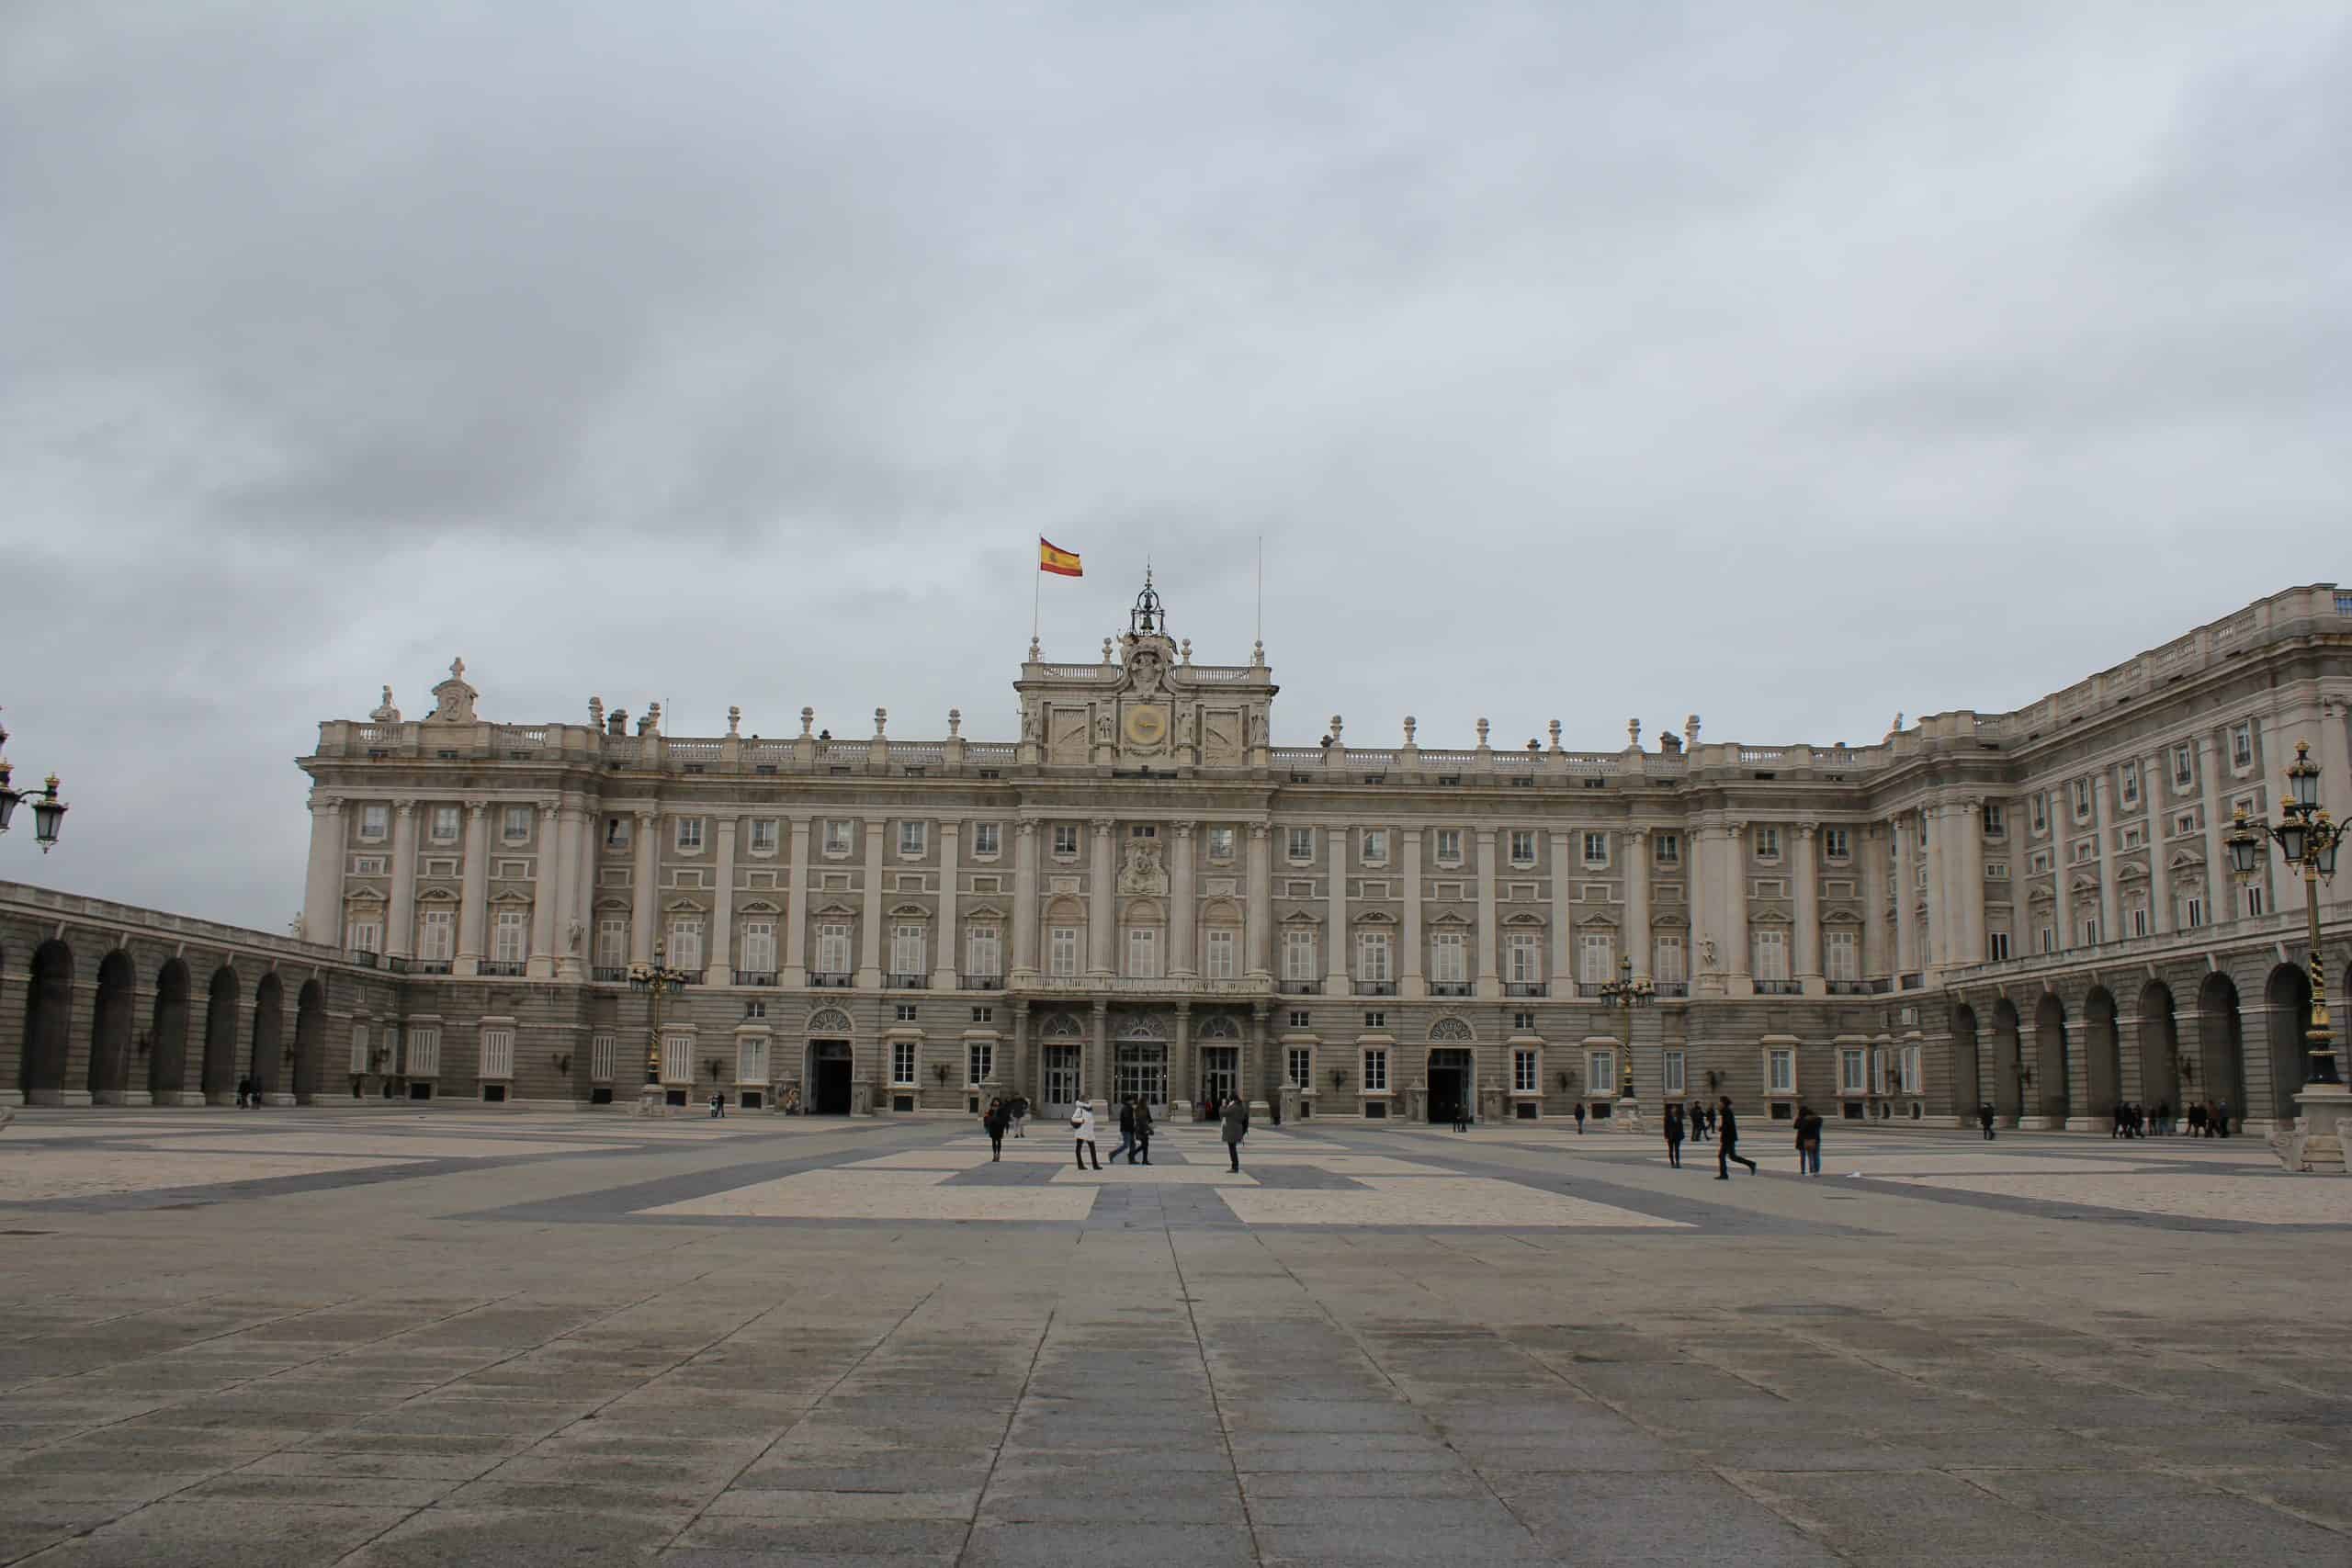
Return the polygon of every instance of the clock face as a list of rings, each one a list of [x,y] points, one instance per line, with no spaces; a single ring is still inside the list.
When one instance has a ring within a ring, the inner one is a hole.
[[[1136,747],[1156,748],[1164,741],[1168,731],[1168,716],[1162,709],[1153,706],[1140,706],[1128,710],[1125,719],[1125,732],[1128,740]]]

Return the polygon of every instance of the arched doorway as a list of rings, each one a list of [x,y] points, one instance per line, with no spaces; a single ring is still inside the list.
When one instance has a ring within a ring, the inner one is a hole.
[[[2190,1092],[2197,1098],[2228,1108],[2233,1129],[2243,1116],[2245,1104],[2242,1026],[2237,989],[2228,976],[2218,972],[2209,975],[2199,992],[2199,1056],[2197,1075]]]
[[[326,1027],[325,989],[320,981],[314,978],[304,985],[298,996],[293,1068],[293,1091],[299,1104],[311,1103],[317,1094],[323,1076]]]
[[[127,1090],[134,1011],[135,967],[128,953],[119,948],[107,953],[99,964],[86,1086],[95,1104],[121,1104]]]
[[[148,1069],[149,1089],[158,1104],[177,1103],[186,1085],[187,1053],[190,1019],[190,978],[187,964],[175,956],[164,964],[157,976]]]
[[[2022,1062],[2019,1016],[2014,1004],[2005,998],[1995,1005],[1992,1026],[1994,1051],[1991,1098],[1998,1119],[2007,1125],[2017,1125],[2023,1113]]]
[[[2062,999],[2053,992],[2045,992],[2036,1009],[2034,1077],[2035,1104],[2046,1128],[2063,1129],[2072,1111],[2068,1077],[2070,1062],[2066,1011]]]
[[[2153,980],[2143,987],[2138,1000],[2140,1089],[2152,1115],[2161,1111],[2177,1111],[2182,1101],[2174,1001],[2167,986]]]
[[[806,1064],[808,1089],[805,1104],[808,1114],[850,1115],[854,1106],[853,1023],[846,1013],[832,1007],[816,1011],[808,1020]]]
[[[225,964],[215,972],[209,983],[200,1086],[208,1104],[232,1104],[237,1077],[236,1034],[241,989],[234,971]]]
[[[34,950],[28,983],[20,1085],[28,1104],[62,1104],[69,1058],[74,963],[72,951],[62,940],[50,939]]]
[[[2308,1033],[2312,1020],[2312,991],[2308,976],[2298,964],[2281,964],[2273,968],[2265,986],[2265,1029],[2271,1081],[2272,1116],[2290,1122],[2300,1113],[2294,1098],[2304,1083],[2308,1062]]]
[[[1962,1004],[1953,1010],[1951,1030],[1951,1109],[1959,1124],[1967,1125],[1974,1122],[1981,1100],[1978,1027],[1973,1008]]]
[[[1040,1099],[1046,1117],[1066,1118],[1073,1105],[1087,1095],[1083,1071],[1085,1029],[1076,1014],[1065,1011],[1048,1014],[1040,1024]]]
[[[256,989],[253,1021],[250,1070],[257,1092],[266,1096],[283,1091],[282,983],[275,971],[265,975]]]
[[[2110,1120],[2122,1099],[2120,1071],[2121,1058],[2116,1004],[2112,995],[2102,986],[2090,990],[2085,1000],[2086,1092],[2086,1114]]]

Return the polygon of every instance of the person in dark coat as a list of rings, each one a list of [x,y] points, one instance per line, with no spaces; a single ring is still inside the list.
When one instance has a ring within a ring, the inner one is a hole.
[[[1116,1163],[1122,1153],[1129,1154],[1132,1166],[1135,1136],[1135,1112],[1133,1100],[1120,1101],[1119,1110],[1120,1140],[1109,1159],[1110,1163]]]
[[[1669,1102],[1664,1121],[1664,1134],[1668,1148],[1670,1168],[1680,1168],[1680,1152],[1685,1134],[1685,1126],[1682,1109],[1679,1102]]]
[[[2190,1137],[2199,1137],[2205,1135],[2206,1124],[2205,1106],[2200,1102],[2188,1105],[2186,1117]]]
[[[236,1090],[236,1105],[240,1108],[245,1108],[257,1102],[254,1081],[250,1076],[240,1077]]]
[[[1577,1132],[1580,1136],[1585,1132],[1586,1108],[1580,1100],[1574,1105],[1574,1117]]]
[[[1148,1165],[1151,1163],[1148,1151],[1153,1124],[1148,1102],[1139,1095],[1133,1102],[1134,1132],[1134,1145],[1129,1161],[1131,1167],[1137,1164]]]
[[[1002,1143],[1010,1118],[1009,1109],[1001,1099],[991,1098],[982,1119],[984,1128],[991,1142],[992,1160],[1001,1160]]]
[[[1995,1126],[1996,1113],[1993,1105],[1989,1102],[1981,1102],[1978,1112],[1978,1118],[1984,1140],[1990,1141],[1995,1138]]]
[[[2230,1108],[2226,1100],[2218,1103],[2211,1120],[2211,1125],[2217,1136],[2226,1139],[2230,1136]]]
[[[1758,1168],[1755,1162],[1736,1154],[1737,1130],[1736,1114],[1728,1096],[1723,1098],[1714,1114],[1718,1152],[1718,1179],[1728,1179],[1728,1162],[1735,1161],[1746,1166],[1752,1175],[1757,1173]]]
[[[1820,1172],[1820,1150],[1823,1124],[1822,1118],[1808,1106],[1801,1106],[1795,1126],[1795,1146],[1799,1155],[1800,1173],[1817,1176]]]
[[[1238,1172],[1238,1149],[1249,1130],[1249,1113],[1246,1102],[1237,1096],[1227,1100],[1221,1115],[1221,1137],[1227,1148],[1231,1170]]]

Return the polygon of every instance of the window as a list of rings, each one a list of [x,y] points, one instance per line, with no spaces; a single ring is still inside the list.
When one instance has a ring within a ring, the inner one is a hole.
[[[2176,745],[2172,751],[2172,778],[2177,788],[2188,788],[2193,782],[2194,773],[2192,746],[2184,743]]]
[[[606,821],[605,839],[605,847],[610,850],[627,850],[632,841],[632,820],[626,817],[610,817]]]
[[[1776,826],[1758,826],[1754,830],[1756,857],[1763,861],[1776,861],[1780,858],[1781,849],[1780,830]]]
[[[2096,945],[2100,940],[2098,922],[2095,917],[2082,919],[2078,927],[2080,943],[2084,945]]]
[[[1294,827],[1288,830],[1287,842],[1287,856],[1294,862],[1311,861],[1314,855],[1313,829]]]
[[[1786,984],[1789,980],[1789,963],[1787,933],[1777,929],[1756,931],[1754,938],[1755,980],[1759,983]]]
[[[1236,852],[1236,829],[1230,826],[1212,826],[1207,830],[1206,845],[1209,858],[1216,861],[1231,860]]]
[[[434,908],[421,912],[417,957],[422,961],[447,963],[454,958],[455,910]]]
[[[913,1022],[917,1021],[918,1010],[915,1004],[908,1003],[894,1004],[894,1017],[898,1022]]]
[[[1206,934],[1206,977],[1217,979],[1231,979],[1236,977],[1236,932],[1229,929],[1212,929]]]
[[[1577,979],[1582,985],[1605,984],[1615,979],[1615,958],[1612,934],[1605,931],[1581,933],[1577,945],[1578,958]]]
[[[514,843],[528,842],[532,833],[532,808],[526,805],[510,805],[503,809],[502,837],[503,842]]]
[[[671,921],[665,958],[669,965],[675,968],[691,970],[702,967],[704,922],[699,914],[674,916]]]
[[[1433,934],[1431,940],[1431,981],[1438,984],[1458,985],[1466,983],[1465,947],[1464,934],[1458,931],[1442,931]]]
[[[702,818],[680,818],[675,819],[675,849],[682,853],[699,853],[703,848],[705,840],[705,823]]]
[[[1138,824],[1130,825],[1130,839],[1140,840],[1148,840],[1157,838],[1157,826],[1153,824]]]
[[[2135,805],[2139,802],[2141,794],[2141,775],[2139,764],[2135,761],[2126,761],[2120,768],[2120,795],[2122,802],[2127,805]]]
[[[1597,1098],[1611,1096],[1615,1091],[1617,1085],[1615,1052],[1610,1050],[1595,1050],[1587,1052],[1587,1095]]]
[[[1075,857],[1079,852],[1079,829],[1076,823],[1056,823],[1053,831],[1053,854],[1061,857]]]
[[[349,1071],[356,1076],[369,1072],[371,1064],[368,1025],[356,1022],[352,1028],[349,1045]]]
[[[1285,932],[1283,978],[1287,980],[1310,980],[1316,977],[1315,958],[1315,938],[1312,931],[1295,929]]]
[[[459,808],[455,806],[437,806],[433,807],[430,820],[432,839],[436,841],[448,842],[455,841],[459,836]]]
[[[628,964],[628,920],[624,917],[607,916],[599,918],[594,964],[598,968],[617,971]]]
[[[1388,831],[1384,828],[1364,829],[1363,835],[1362,859],[1364,863],[1374,865],[1385,864],[1388,858]]]
[[[1512,1015],[1512,1027],[1516,1032],[1532,1032],[1535,1027],[1535,1014],[1531,1011],[1515,1011]]]
[[[1794,1051],[1784,1048],[1774,1048],[1769,1054],[1769,1091],[1777,1094],[1793,1094],[1795,1083],[1795,1068]]]
[[[1435,857],[1441,864],[1458,864],[1463,859],[1462,829],[1440,829],[1435,831]]]
[[[743,922],[741,938],[741,967],[749,974],[773,974],[776,968],[776,958],[774,920],[765,919],[750,919]]]
[[[1309,1028],[1311,1023],[1311,1013],[1304,1010],[1291,1010],[1288,1014],[1288,1027],[1294,1030],[1304,1030]]]
[[[993,822],[985,822],[973,825],[971,848],[974,856],[991,857],[1000,854],[1001,836],[1001,825]]]
[[[372,914],[353,918],[346,924],[345,948],[352,951],[380,953],[382,947],[382,926],[379,919]]]
[[[2088,817],[2092,807],[2093,794],[2091,781],[2086,778],[2080,778],[2072,783],[2074,814],[2078,820]]]
[[[1367,931],[1357,933],[1357,978],[1365,982],[1385,983],[1391,980],[1391,937],[1387,931]]]
[[[2046,793],[2038,793],[2030,797],[2032,831],[2038,834],[2047,832],[2048,821],[2047,807],[2048,797]]]
[[[845,820],[827,820],[823,828],[822,852],[830,856],[846,856],[853,852],[852,831],[854,824]]]
[[[2029,858],[2029,874],[2047,873],[2051,870],[2052,863],[2052,853],[2046,851],[2033,852]]]
[[[1851,983],[1860,979],[1858,932],[1849,929],[1833,929],[1825,932],[1824,946],[1825,978],[1833,982]]]
[[[967,928],[966,972],[976,977],[993,977],[1002,975],[1001,928],[993,922],[974,923]]]
[[[510,1028],[482,1030],[480,1038],[481,1057],[478,1077],[484,1078],[511,1078],[513,1075],[514,1032]]]
[[[1998,803],[1986,802],[1982,808],[1981,819],[1983,832],[1988,837],[2003,837],[2006,833],[2006,807]]]
[[[2150,910],[2146,905],[2135,905],[2129,912],[2131,934],[2135,937],[2146,937],[2150,931]]]
[[[590,1055],[590,1074],[592,1082],[609,1085],[614,1079],[616,1066],[617,1037],[610,1033],[598,1033],[592,1036]]]
[[[2044,925],[2040,930],[2039,948],[2042,953],[2047,953],[2057,952],[2056,932],[2053,925]]]
[[[1823,828],[1820,835],[1824,854],[1827,859],[1842,861],[1849,857],[1849,830],[1841,827]]]
[[[1687,1057],[1684,1050],[1674,1049],[1662,1052],[1662,1063],[1665,1094],[1669,1097],[1681,1095],[1687,1093]]]
[[[1902,1049],[1900,1056],[1900,1090],[1908,1096],[1924,1092],[1922,1064],[1922,1048],[1917,1044],[1906,1044]]]
[[[1856,1048],[1842,1049],[1839,1054],[1839,1089],[1842,1095],[1860,1095],[1867,1092],[1865,1051]]]
[[[1075,976],[1078,973],[1079,931],[1077,928],[1062,926],[1051,928],[1048,934],[1048,963],[1050,975],[1058,977]]]
[[[925,925],[916,922],[899,922],[892,927],[890,955],[890,973],[901,976],[922,975],[926,969]]]
[[[1540,938],[1533,932],[1518,931],[1508,934],[1506,944],[1507,964],[1506,977],[1509,983],[1516,985],[1540,984],[1542,978]]]
[[[1385,1010],[1366,1011],[1363,1015],[1364,1022],[1363,1026],[1366,1031],[1385,1031],[1386,1026]]]
[[[2182,925],[2188,929],[2201,928],[2205,923],[2204,899],[2198,896],[2188,896],[2182,902]]]
[[[359,824],[359,837],[365,840],[382,840],[389,831],[389,807],[381,803],[371,803],[361,807]]]
[[[494,921],[492,956],[493,962],[503,964],[521,964],[526,960],[529,911],[524,908],[503,908],[497,911]]]
[[[432,1077],[437,1076],[440,1032],[438,1026],[414,1026],[410,1029],[406,1056],[402,1070],[411,1077]]]
[[[977,1088],[988,1083],[993,1076],[993,1043],[987,1042],[967,1043],[967,1088]]]
[[[1312,1088],[1312,1048],[1293,1046],[1287,1049],[1285,1054],[1286,1068],[1286,1080],[1291,1086],[1305,1090]]]
[[[1368,1093],[1383,1093],[1388,1089],[1388,1052],[1384,1048],[1367,1048],[1363,1053],[1363,1089]]]
[[[2250,884],[2245,887],[2246,912],[2251,917],[2258,917],[2265,912],[2265,890],[2260,884]]]
[[[767,1003],[763,1000],[756,1000],[746,1003],[746,1019],[765,1019]]]
[[[1509,852],[1511,864],[1521,866],[1532,866],[1536,861],[1536,833],[1530,829],[1511,829],[1509,836]]]
[[[970,1010],[972,1022],[976,1024],[988,1024],[993,1021],[993,1006],[975,1006]]]
[[[2176,836],[2186,836],[2198,831],[2199,822],[2198,814],[2194,811],[2179,814],[2174,820],[2174,832]]]
[[[755,855],[770,855],[775,852],[777,844],[777,824],[775,819],[754,818],[749,822],[749,852]]]
[[[1159,931],[1153,928],[1136,928],[1128,931],[1126,975],[1134,977],[1155,978],[1159,976]]]
[[[892,1085],[903,1087],[912,1085],[916,1082],[917,1045],[914,1042],[898,1041],[892,1043]]]
[[[1515,1049],[1512,1055],[1512,1077],[1513,1092],[1521,1094],[1540,1093],[1540,1065],[1538,1054],[1534,1049]]]
[[[2144,831],[2141,827],[2133,826],[2123,829],[2119,835],[2119,847],[2123,850],[2132,850],[2142,846],[2145,839]]]
[[[1683,984],[1687,979],[1684,942],[1680,935],[1663,935],[1657,938],[1654,946],[1654,981],[1664,984]]]
[[[926,852],[928,822],[903,819],[899,826],[899,853],[902,856],[919,856]]]
[[[1671,867],[1679,863],[1679,833],[1660,832],[1652,836],[1653,858],[1656,864]]]
[[[2072,848],[2072,858],[2075,863],[2079,863],[2092,860],[2098,852],[2098,841],[2094,839],[2086,839],[2076,842]]]
[[[2011,945],[2010,933],[2004,931],[1988,931],[1987,936],[1987,961],[1999,963],[2011,957]]]
[[[2233,728],[2231,734],[2233,766],[2240,769],[2250,767],[2253,762],[2253,739],[2251,725],[2242,723]]]
[[[847,975],[851,968],[851,927],[847,923],[829,922],[818,926],[817,968],[820,973],[833,975]]]

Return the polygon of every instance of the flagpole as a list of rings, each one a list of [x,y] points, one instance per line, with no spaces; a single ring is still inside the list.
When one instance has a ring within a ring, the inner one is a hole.
[[[1033,564],[1033,625],[1032,651],[1035,658],[1039,643],[1041,617],[1043,566],[1040,562]]]

